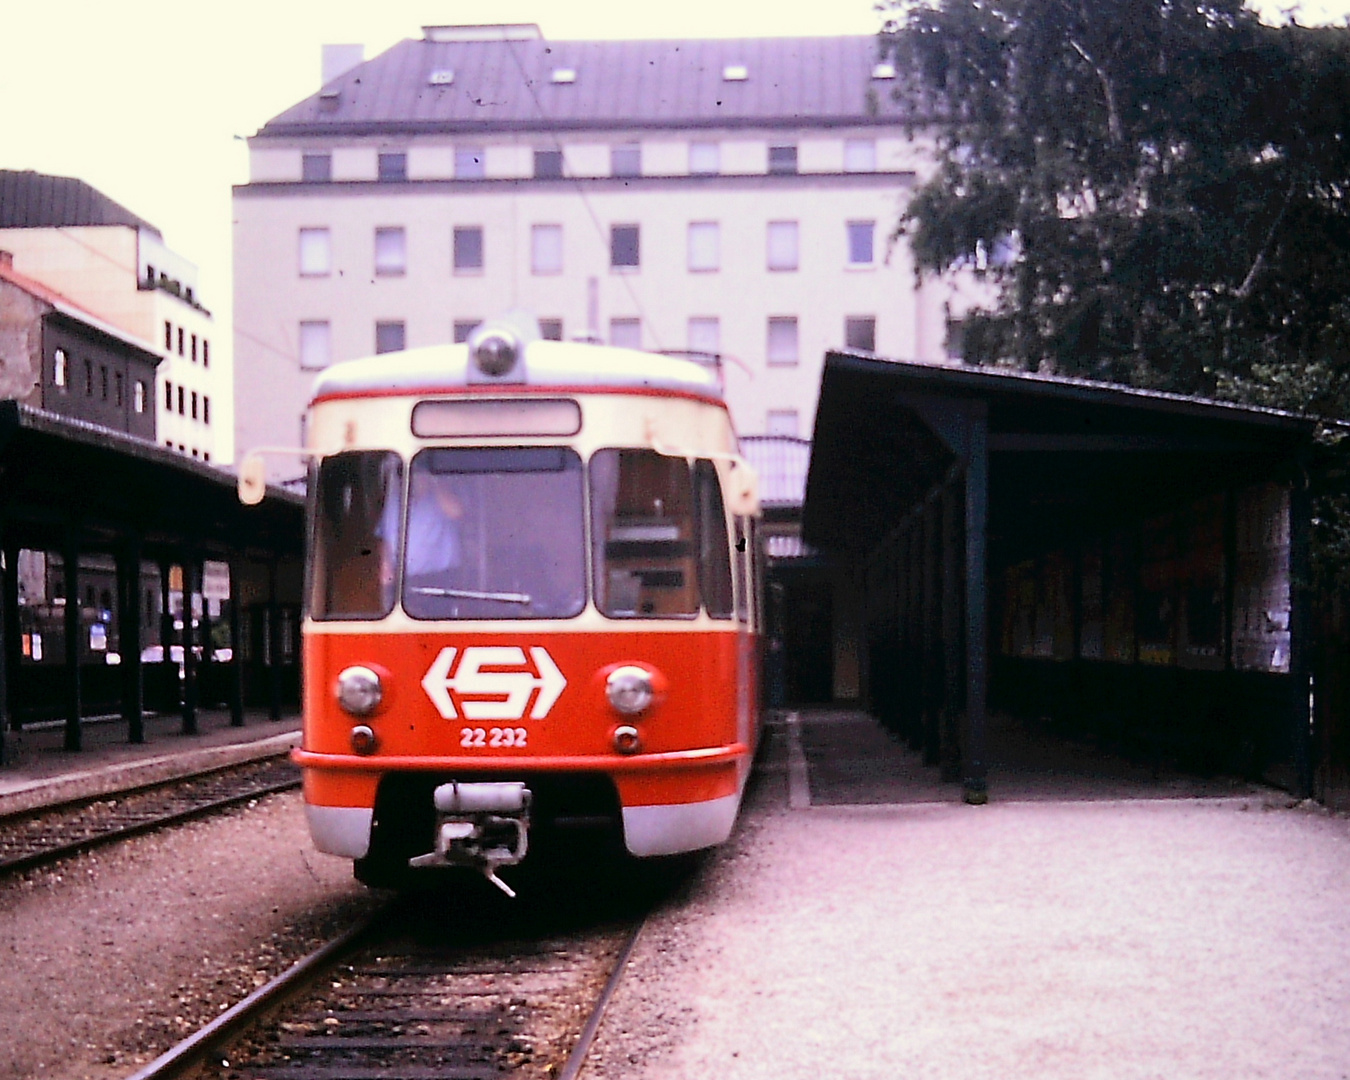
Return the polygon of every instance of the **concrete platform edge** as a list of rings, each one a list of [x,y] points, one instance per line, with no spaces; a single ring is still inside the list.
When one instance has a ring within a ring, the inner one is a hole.
[[[201,748],[184,753],[168,754],[149,759],[115,764],[52,778],[36,780],[0,794],[0,817],[33,811],[75,800],[87,799],[174,779],[204,770],[240,764],[282,754],[300,743],[301,732],[297,729],[256,741]]]

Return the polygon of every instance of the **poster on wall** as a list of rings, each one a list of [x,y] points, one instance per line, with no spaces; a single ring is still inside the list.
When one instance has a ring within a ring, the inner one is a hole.
[[[1081,557],[1081,622],[1079,638],[1079,654],[1082,659],[1099,660],[1104,659],[1104,620],[1105,616],[1102,542],[1095,540],[1083,546]]]
[[[1183,540],[1179,569],[1179,598],[1182,609],[1178,623],[1179,643],[1178,666],[1198,669],[1217,670],[1224,667],[1224,496],[1220,493],[1193,504],[1183,516],[1181,533]]]
[[[1141,543],[1136,624],[1138,659],[1142,664],[1171,665],[1176,661],[1177,592],[1178,569],[1177,526],[1175,514],[1167,514],[1144,522],[1141,532]]]
[[[1273,484],[1262,484],[1239,491],[1236,509],[1236,552],[1233,629],[1233,663],[1237,669],[1285,673],[1289,671],[1290,615],[1289,547],[1289,489]]]

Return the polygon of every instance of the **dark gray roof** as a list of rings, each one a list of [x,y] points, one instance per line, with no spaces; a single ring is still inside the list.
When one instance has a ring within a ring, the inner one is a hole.
[[[890,94],[896,81],[871,77],[878,58],[878,38],[871,36],[633,41],[456,41],[406,40],[330,82],[323,90],[270,120],[258,133],[265,136],[404,131],[471,132],[475,131],[645,127],[747,127],[895,123],[905,112]],[[728,82],[723,71],[729,65],[744,65],[747,78]],[[576,71],[573,82],[553,82],[557,69]],[[453,81],[432,85],[432,72],[453,72]]]
[[[0,228],[56,227],[120,225],[146,229],[159,236],[158,229],[80,179],[42,174],[34,171],[0,170]]]

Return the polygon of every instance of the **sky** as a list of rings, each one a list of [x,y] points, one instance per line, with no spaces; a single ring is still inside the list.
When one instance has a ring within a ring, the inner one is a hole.
[[[313,0],[230,0],[224,3],[145,4],[118,0],[0,1],[0,166],[81,178],[160,229],[168,246],[200,267],[199,295],[225,328],[230,316],[230,189],[247,180],[246,138],[275,115],[318,90],[322,44],[361,43],[368,59],[428,24],[534,22],[550,38],[630,38],[874,34],[884,21],[873,0],[689,0],[659,4],[635,0]],[[1350,0],[1306,0],[1301,22],[1340,21],[1350,10]]]

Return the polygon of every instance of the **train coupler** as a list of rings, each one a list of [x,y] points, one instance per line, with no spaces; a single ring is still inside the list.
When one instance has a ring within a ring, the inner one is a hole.
[[[517,895],[496,873],[499,867],[521,863],[527,852],[531,793],[523,782],[450,782],[437,787],[432,794],[437,814],[434,851],[408,860],[413,868],[459,866],[475,869],[510,897]]]

